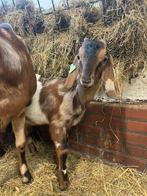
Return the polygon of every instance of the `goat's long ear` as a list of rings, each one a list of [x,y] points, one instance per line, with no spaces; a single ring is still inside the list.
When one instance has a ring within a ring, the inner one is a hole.
[[[116,97],[116,91],[114,82],[113,67],[112,68],[113,64],[113,59],[111,55],[109,53],[107,57],[106,57],[107,59],[105,63],[107,64],[105,65],[106,67],[102,74],[101,78],[103,82],[106,94],[110,97]]]
[[[64,88],[67,90],[69,90],[75,85],[77,77],[79,72],[79,68],[77,66],[76,68],[73,72],[69,73],[66,79],[64,84]],[[76,56],[73,62],[74,65],[77,65],[77,56]]]
[[[113,64],[113,59],[111,55],[109,53],[106,57],[105,61],[104,59],[105,68],[102,74],[101,78],[104,82],[109,76],[112,77],[113,76],[113,72],[112,68]]]

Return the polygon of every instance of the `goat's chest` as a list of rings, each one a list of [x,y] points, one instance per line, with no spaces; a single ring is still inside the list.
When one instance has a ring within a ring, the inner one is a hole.
[[[31,105],[29,105],[26,109],[26,117],[27,123],[33,125],[37,125],[48,124],[49,122],[45,114],[41,109],[39,100],[40,98],[40,94],[42,87],[41,85],[37,84],[37,89],[32,99]]]

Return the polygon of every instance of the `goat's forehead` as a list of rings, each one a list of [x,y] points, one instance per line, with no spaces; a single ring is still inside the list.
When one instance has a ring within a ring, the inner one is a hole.
[[[85,41],[84,41],[80,49],[81,52],[87,55],[87,58],[89,56],[93,56],[99,51],[104,48],[104,43],[100,41],[95,41],[87,40]]]

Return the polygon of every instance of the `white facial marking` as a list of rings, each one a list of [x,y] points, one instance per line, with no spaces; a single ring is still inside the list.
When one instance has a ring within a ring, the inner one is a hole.
[[[107,79],[105,84],[105,88],[106,92],[113,91],[115,90],[114,83],[111,79]]]
[[[64,175],[68,172],[65,170],[67,169],[61,171],[65,174]]]
[[[46,116],[41,109],[39,101],[40,95],[41,89],[42,91],[42,86],[41,82],[37,81],[37,88],[35,93],[32,99],[32,101],[31,105],[30,105],[26,108],[26,112],[25,113],[27,118],[34,124],[40,125],[43,124],[49,124],[49,122]]]
[[[27,169],[26,164],[22,164],[22,166],[20,168],[21,175],[24,175],[27,171]]]
[[[55,143],[56,148],[58,148],[62,145],[60,143],[56,142]]]

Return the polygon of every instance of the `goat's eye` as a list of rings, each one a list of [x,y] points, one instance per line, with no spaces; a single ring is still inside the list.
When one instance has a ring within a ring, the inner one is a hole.
[[[77,54],[77,59],[80,60],[80,56],[78,55]]]

